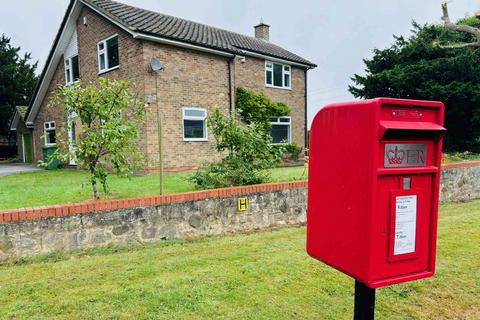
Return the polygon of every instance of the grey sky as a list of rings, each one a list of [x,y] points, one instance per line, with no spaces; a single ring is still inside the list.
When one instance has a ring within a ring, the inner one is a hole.
[[[382,48],[392,43],[392,34],[403,35],[409,34],[412,19],[420,23],[440,22],[441,11],[440,0],[336,0],[329,1],[307,0],[284,1],[274,0],[261,1],[255,0],[230,1],[220,0],[175,1],[171,0],[120,0],[126,3],[148,9],[204,23],[245,34],[253,34],[253,26],[262,19],[271,26],[271,41],[288,49],[318,64],[318,68],[309,72],[309,121],[322,106],[333,102],[353,99],[346,89],[351,77],[354,73],[362,73],[364,68],[362,58],[370,56],[373,47]],[[34,58],[39,60],[39,71],[42,68],[69,1],[65,0],[19,0],[13,1],[1,0],[0,19],[0,32],[12,38],[13,44],[31,52]],[[457,19],[480,9],[480,2],[472,0],[456,0],[450,2],[450,14],[452,19]]]

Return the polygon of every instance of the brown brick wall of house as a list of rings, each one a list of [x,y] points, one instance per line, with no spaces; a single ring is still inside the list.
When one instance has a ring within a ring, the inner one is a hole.
[[[43,160],[43,148],[45,144],[45,140],[41,137],[44,135],[44,122],[55,121],[57,132],[60,130],[65,130],[65,134],[62,138],[57,134],[57,139],[67,139],[65,127],[66,123],[66,115],[62,109],[49,106],[51,96],[59,84],[64,84],[65,82],[64,68],[63,59],[58,64],[55,72],[39,111],[34,121],[33,140],[33,156],[35,164],[38,160]]]
[[[144,85],[144,76],[145,70],[141,68],[143,62],[142,53],[142,42],[133,38],[128,34],[98,15],[88,8],[84,8],[81,13],[77,22],[78,46],[80,79],[85,83],[97,80],[99,76],[98,66],[97,47],[98,42],[111,36],[117,34],[119,38],[119,54],[120,66],[119,68],[100,75],[100,76],[115,79],[128,80],[138,93],[143,97]],[[35,161],[42,160],[42,149],[44,145],[44,140],[40,137],[44,134],[43,127],[44,121],[55,121],[57,129],[63,128],[65,132],[64,137],[58,137],[66,140],[66,131],[67,117],[63,110],[56,108],[46,108],[49,102],[53,92],[58,85],[65,83],[64,67],[63,56],[58,64],[57,68],[34,124],[34,155]],[[87,17],[88,25],[83,25],[83,17]],[[81,128],[77,125],[77,134],[81,134]],[[143,145],[141,145],[141,150],[144,150]]]
[[[149,42],[144,44],[145,64],[154,55],[166,65],[166,69],[158,75],[158,95],[160,107],[164,114],[164,165],[166,170],[181,170],[194,168],[206,161],[213,161],[219,158],[218,154],[213,150],[210,143],[204,142],[184,142],[182,128],[182,107],[187,106],[206,108],[211,112],[216,105],[227,112],[229,107],[228,76],[228,64],[229,58]],[[265,61],[257,58],[247,58],[246,63],[240,63],[238,58],[232,65],[232,91],[234,101],[235,88],[241,86],[257,92],[263,92],[275,101],[281,101],[286,103],[292,108],[292,141],[303,147],[305,143],[305,102],[304,98],[305,90],[305,74],[304,69],[292,67],[292,90],[265,87]],[[151,161],[152,169],[158,168],[158,118],[156,105],[152,104],[152,114],[147,125],[147,146]],[[155,76],[148,73],[145,86],[147,95],[155,96]],[[211,142],[213,138],[210,133],[209,140]]]
[[[142,98],[144,94],[144,80],[146,69],[143,59],[143,42],[134,38],[129,34],[97,14],[89,8],[85,7],[80,14],[77,22],[78,44],[80,79],[85,83],[96,81],[99,77],[103,77],[116,80],[124,80],[129,82],[130,88]],[[119,68],[99,74],[98,51],[97,44],[101,41],[106,39],[114,35],[118,35],[119,63]],[[145,155],[146,146],[143,139],[139,139],[139,150]],[[76,134],[81,134],[81,128],[77,125],[79,129]],[[83,25],[84,17],[86,17],[87,24]]]
[[[118,33],[120,68],[100,75],[109,78],[126,80],[133,84],[140,94],[152,98],[153,102],[142,128],[142,136],[139,146],[149,161],[145,171],[157,171],[159,167],[158,127],[158,110],[155,97],[158,91],[158,102],[164,118],[163,142],[164,152],[164,168],[168,171],[175,171],[196,168],[202,163],[216,160],[220,157],[212,148],[213,135],[209,133],[209,142],[185,142],[183,138],[183,121],[182,107],[206,108],[210,113],[216,106],[228,113],[229,107],[228,62],[231,58],[152,42],[137,40],[88,8],[83,8],[77,23],[80,77],[84,83],[98,79],[97,42]],[[235,87],[242,86],[258,92],[263,92],[274,100],[287,103],[292,108],[292,140],[300,146],[304,146],[304,99],[305,77],[303,69],[292,67],[292,90],[265,88],[265,62],[261,59],[247,57],[246,62],[241,64],[237,58],[232,65],[232,93],[235,94]],[[46,108],[50,93],[44,100],[40,111],[35,122],[35,160],[41,159],[44,142],[40,137],[43,133],[43,122],[55,120],[58,128],[66,125],[66,115],[60,110],[50,110]],[[159,58],[166,68],[158,76],[155,89],[155,75],[149,71],[149,61],[152,56]],[[59,84],[64,84],[63,58],[59,64],[49,88],[49,93]],[[83,25],[83,17],[87,18],[87,25]]]
[[[80,77],[84,83],[97,80],[99,76],[113,79],[129,81],[132,87],[136,87],[139,92],[143,92],[144,76],[146,70],[143,64],[142,49],[142,41],[135,39],[123,30],[106,20],[88,8],[84,8],[81,13],[77,22],[78,44],[80,73]],[[118,34],[119,56],[119,68],[99,75],[97,43],[114,35]],[[83,17],[87,17],[87,25],[83,25]]]
[[[264,93],[275,101],[287,103],[291,109],[292,127],[292,141],[302,147],[306,146],[305,145],[305,82],[306,82],[304,69],[292,66],[291,83],[291,89],[271,88],[265,86],[265,60],[247,56],[245,63],[241,63],[239,59],[235,59],[235,66],[234,64],[235,73],[234,77],[235,87],[244,87],[251,90]]]
[[[156,57],[166,66],[165,70],[159,73],[157,81],[158,97],[158,103],[164,118],[163,142],[164,150],[164,169],[169,170],[183,170],[197,167],[203,162],[218,159],[218,154],[213,150],[210,142],[214,139],[210,131],[208,136],[209,142],[200,141],[186,142],[183,138],[183,118],[182,107],[189,107],[203,108],[211,112],[217,107],[227,112],[229,107],[228,74],[228,58],[146,41],[144,45],[144,57],[146,64],[152,56]],[[147,148],[151,161],[151,169],[158,168],[158,111],[156,103],[151,104],[152,111],[146,124],[147,130]],[[146,94],[152,96],[155,101],[155,77],[154,73],[147,73],[146,78]]]

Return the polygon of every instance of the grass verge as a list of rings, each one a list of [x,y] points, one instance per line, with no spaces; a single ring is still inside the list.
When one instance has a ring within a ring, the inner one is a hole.
[[[82,251],[69,254],[55,254],[29,259],[18,264],[6,263],[0,266],[0,318],[7,319],[212,319],[352,319],[354,280],[307,256],[305,252],[305,227],[243,235],[207,238],[197,241],[172,241],[126,246],[113,246]],[[432,278],[377,290],[377,319],[480,319],[480,260],[478,254],[480,239],[480,201],[442,205],[439,222],[437,275]]]
[[[91,187],[88,181],[88,174],[83,171],[71,169],[62,169],[49,171],[45,170],[32,172],[21,173],[0,177],[0,210],[46,205],[74,203],[92,199]],[[159,174],[155,175],[135,176],[129,179],[121,178],[114,175],[109,177],[109,185],[112,192],[105,198],[125,198],[159,194]],[[188,179],[190,173],[166,173],[164,177],[164,193],[175,193],[191,191],[196,188]],[[306,179],[306,173],[303,167],[289,167],[270,169],[272,182],[284,182],[302,179]]]

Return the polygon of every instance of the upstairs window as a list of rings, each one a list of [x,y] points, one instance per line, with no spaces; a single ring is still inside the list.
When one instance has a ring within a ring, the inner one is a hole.
[[[71,84],[79,80],[79,64],[78,55],[76,55],[69,58],[65,59],[65,80],[66,84]]]
[[[109,71],[118,67],[119,65],[118,35],[115,35],[98,43],[97,48],[98,48],[98,52],[99,72],[101,73]]]
[[[44,123],[44,127],[45,145],[48,146],[55,145],[56,143],[56,130],[55,121],[49,121],[51,122],[46,122]]]
[[[207,141],[208,137],[206,121],[207,115],[207,110],[199,108],[183,108],[183,131],[184,141]]]
[[[272,143],[275,144],[280,144],[291,143],[291,118],[289,117],[273,117],[275,118],[271,118],[272,132]]]
[[[290,89],[291,87],[291,66],[278,63],[271,62],[266,60],[265,69],[265,82],[267,87],[283,88]]]

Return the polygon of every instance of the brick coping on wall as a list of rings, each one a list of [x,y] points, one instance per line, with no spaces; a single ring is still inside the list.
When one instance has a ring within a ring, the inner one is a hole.
[[[442,164],[442,169],[449,169],[462,168],[475,167],[480,166],[480,160],[472,161],[458,162]]]
[[[301,181],[278,183],[273,183],[208,190],[197,191],[182,193],[121,199],[103,200],[70,204],[58,205],[44,206],[6,210],[0,211],[0,223],[6,223],[27,221],[45,218],[73,216],[84,214],[90,214],[98,212],[149,206],[153,206],[174,203],[178,203],[190,201],[236,196],[298,188],[307,188],[307,180]],[[450,169],[476,167],[480,167],[480,161],[471,161],[467,162],[442,164],[442,169]]]
[[[213,198],[220,198],[276,191],[297,188],[307,188],[307,181],[294,181],[296,182],[273,183],[245,186],[206,190],[182,193],[121,199],[103,200],[71,204],[33,207],[34,208],[24,208],[0,211],[0,223],[10,223],[35,220],[46,218],[62,217],[96,213],[98,212],[133,208],[185,202]]]

